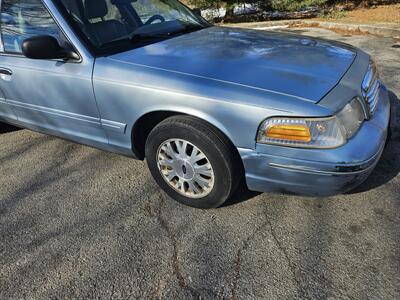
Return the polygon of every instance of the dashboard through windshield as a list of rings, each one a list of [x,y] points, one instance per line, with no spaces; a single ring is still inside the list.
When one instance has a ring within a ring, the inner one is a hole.
[[[204,19],[196,15],[188,8],[178,1],[174,0],[58,0],[59,3],[66,12],[70,21],[74,25],[97,52],[105,52],[109,49],[125,45],[129,47],[133,47],[154,42],[180,34],[201,29],[210,26]]]

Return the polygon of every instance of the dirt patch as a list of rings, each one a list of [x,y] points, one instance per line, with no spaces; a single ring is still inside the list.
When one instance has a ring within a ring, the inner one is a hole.
[[[400,27],[400,4],[395,4],[393,5],[383,5],[369,8],[365,8],[357,9],[350,11],[346,12],[343,14],[336,15],[341,17],[323,18],[317,18],[313,20],[321,21],[331,21],[347,23],[355,23],[370,24],[385,23],[389,25],[393,24]]]
[[[314,23],[306,23],[292,24],[288,25],[288,28],[320,28],[329,30],[341,35],[345,36],[360,35],[369,35],[370,33],[363,31],[362,32],[359,28],[352,30],[354,29],[348,29],[332,28],[328,28],[320,25],[320,24],[316,22]]]

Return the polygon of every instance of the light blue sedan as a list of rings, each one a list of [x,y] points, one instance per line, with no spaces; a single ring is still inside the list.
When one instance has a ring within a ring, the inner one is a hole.
[[[372,171],[379,160],[387,139],[390,111],[388,94],[369,55],[348,45],[288,34],[211,26],[197,14],[175,0],[1,0],[0,85],[0,120],[9,123],[139,159],[146,159],[152,175],[163,190],[175,200],[194,207],[207,208],[220,206],[233,194],[240,183],[244,182],[250,190],[265,192],[270,191],[322,196],[347,192],[362,183]]]

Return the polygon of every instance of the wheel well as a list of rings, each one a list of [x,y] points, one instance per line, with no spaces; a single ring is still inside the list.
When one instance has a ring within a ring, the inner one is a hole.
[[[181,115],[181,113],[166,111],[158,111],[154,112],[151,112],[144,115],[137,120],[133,127],[132,132],[132,147],[134,152],[137,157],[142,160],[145,158],[145,146],[147,138],[152,129],[158,124],[164,120],[172,116]]]
[[[143,160],[145,157],[145,146],[147,138],[150,133],[154,127],[164,120],[170,117],[175,116],[181,115],[194,117],[203,122],[205,122],[210,126],[214,128],[229,141],[230,145],[235,153],[236,157],[240,158],[239,152],[230,139],[221,131],[213,125],[208,122],[196,117],[187,114],[169,111],[154,111],[156,112],[151,112],[144,115],[137,120],[133,127],[132,134],[132,147],[135,154],[138,158]]]

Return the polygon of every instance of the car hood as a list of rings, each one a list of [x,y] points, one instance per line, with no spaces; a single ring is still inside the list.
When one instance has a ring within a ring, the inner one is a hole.
[[[113,55],[109,58],[119,61],[163,70],[204,79],[214,80],[232,84],[291,96],[304,99],[315,103],[322,99],[340,80],[349,68],[356,57],[356,50],[348,45],[291,34],[222,27],[210,27],[205,29],[176,37],[129,51]]]

